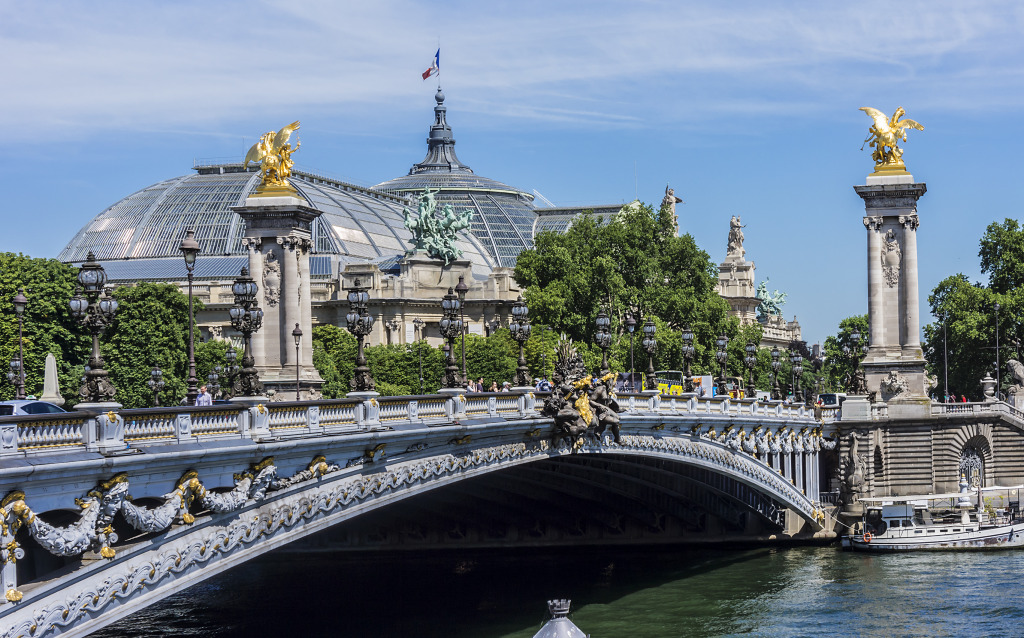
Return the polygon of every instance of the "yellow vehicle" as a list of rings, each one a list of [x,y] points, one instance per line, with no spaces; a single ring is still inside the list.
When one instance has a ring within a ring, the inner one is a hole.
[[[680,395],[684,393],[685,389],[685,380],[682,372],[673,370],[657,371],[655,374],[661,394],[674,395]]]

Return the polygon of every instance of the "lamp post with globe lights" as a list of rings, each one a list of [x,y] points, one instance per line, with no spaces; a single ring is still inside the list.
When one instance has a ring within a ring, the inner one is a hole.
[[[151,378],[147,381],[147,385],[153,393],[153,407],[161,407],[159,395],[163,390],[165,386],[162,370],[158,367],[154,367],[151,371]]]
[[[454,339],[462,333],[462,324],[459,311],[461,306],[458,297],[450,287],[442,299],[443,315],[439,322],[440,331],[442,336],[447,341],[447,349],[445,359],[446,363],[443,387],[450,390],[463,388],[461,376],[454,355]]]
[[[24,289],[20,288],[18,294],[12,298],[12,302],[18,321],[18,340],[19,344],[18,365],[18,369],[14,371],[14,361],[11,362],[12,372],[16,372],[16,399],[25,399],[26,395],[25,390],[25,379],[23,327],[23,317],[28,301],[24,294]]]
[[[658,391],[658,385],[654,363],[654,360],[657,353],[658,345],[655,335],[656,331],[656,326],[652,320],[648,319],[644,324],[642,329],[644,337],[641,344],[648,356],[648,367],[644,387],[644,391]]]
[[[193,275],[196,258],[200,251],[200,247],[194,236],[195,232],[191,229],[186,231],[186,235],[179,247],[184,257],[187,271],[189,310],[189,345],[188,349],[189,371],[186,399],[188,405],[194,405],[198,394],[194,352],[194,322],[193,299]]]
[[[232,285],[235,303],[229,310],[229,314],[232,327],[243,334],[243,354],[241,367],[232,387],[232,396],[237,397],[246,397],[261,396],[264,390],[262,382],[259,380],[251,345],[251,336],[262,326],[263,310],[257,306],[256,299],[258,285],[249,275],[248,269],[243,266],[239,276]]]
[[[458,283],[454,289],[458,297],[460,314],[460,318],[462,330],[460,336],[461,343],[460,347],[461,351],[462,369],[462,387],[468,386],[468,379],[466,361],[465,340],[466,324],[464,315],[465,305],[465,299],[469,288],[465,282],[464,275],[460,275]]]
[[[748,371],[748,382],[746,392],[748,398],[756,398],[757,392],[755,382],[754,370],[757,363],[757,345],[752,342],[748,342],[745,347],[745,353],[744,362]]]
[[[518,388],[533,388],[525,356],[525,342],[529,339],[532,328],[528,319],[529,308],[520,295],[512,308],[512,320],[509,327],[512,337],[519,345],[519,356],[516,373],[514,378],[513,385]]]
[[[114,318],[119,304],[105,288],[107,279],[105,271],[100,264],[96,262],[94,254],[90,251],[85,262],[79,270],[75,295],[69,300],[69,306],[72,316],[92,334],[92,349],[87,370],[79,394],[86,404],[105,403],[112,402],[117,390],[109,380],[99,348],[99,337]]]
[[[219,365],[215,365],[211,371],[207,376],[209,395],[210,393],[211,398],[217,398],[221,386],[219,382],[223,368]]]
[[[364,350],[364,339],[372,330],[374,318],[367,310],[369,298],[367,288],[360,285],[360,280],[355,278],[353,287],[349,291],[347,297],[351,309],[346,316],[348,330],[357,338],[357,350],[356,367],[350,385],[353,392],[375,392],[375,382],[366,361]]]
[[[780,358],[781,354],[777,346],[772,348],[770,355],[771,357],[771,365],[773,381],[772,390],[772,400],[778,401],[782,399],[782,395],[778,377],[781,367],[781,363]]]
[[[800,386],[800,377],[803,372],[803,356],[796,350],[791,350],[789,358],[792,366],[793,399],[795,403],[802,403],[804,399]]]
[[[726,366],[728,358],[727,348],[729,340],[727,336],[723,332],[716,341],[716,352],[715,354],[716,360],[720,365],[720,375],[718,379],[717,395],[728,395],[726,375]]]
[[[637,322],[632,314],[628,314],[625,324],[630,337],[630,374],[629,385],[631,393],[635,391],[634,382],[635,369],[634,362],[634,350],[633,337],[636,327]]]
[[[682,344],[682,354],[684,361],[684,389],[686,393],[690,393],[694,392],[694,387],[691,369],[692,361],[695,355],[694,338],[694,333],[691,327],[688,325],[681,330]]]
[[[10,370],[6,375],[8,380],[15,388],[16,394],[15,399],[25,399],[23,375],[24,377],[24,372],[21,359],[16,355],[9,363]]]
[[[299,323],[296,323],[294,328],[291,334],[292,334],[296,350],[296,401],[300,401],[300,345],[303,334]]]
[[[608,350],[612,342],[612,336],[610,330],[610,319],[605,309],[603,307],[599,312],[595,321],[596,330],[595,335],[595,342],[602,351],[602,361],[601,365],[600,376],[603,377],[610,372],[609,367]]]
[[[225,354],[226,365],[224,367],[224,372],[226,376],[226,381],[224,393],[225,398],[230,398],[230,394],[234,384],[234,380],[241,368],[236,363],[237,357],[237,353],[233,346],[229,346]]]

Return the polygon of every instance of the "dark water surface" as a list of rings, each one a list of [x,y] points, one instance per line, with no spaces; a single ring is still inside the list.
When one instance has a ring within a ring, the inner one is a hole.
[[[826,548],[735,550],[600,549],[418,553],[283,553],[262,557],[185,591],[95,634],[104,638],[308,636],[458,638],[531,638],[547,618],[545,599],[559,597],[573,598],[573,622],[596,638],[660,638],[680,636],[809,636],[837,634],[851,636],[1024,636],[1024,552],[914,554],[867,556]]]

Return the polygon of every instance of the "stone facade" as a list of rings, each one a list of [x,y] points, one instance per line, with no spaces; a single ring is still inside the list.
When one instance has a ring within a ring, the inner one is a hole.
[[[739,318],[741,325],[751,325],[759,321],[757,314],[760,301],[755,295],[755,262],[746,260],[740,251],[730,251],[724,262],[719,264],[718,294],[730,305],[730,314]],[[801,339],[801,328],[795,317],[789,323],[779,315],[770,315],[762,322],[763,332],[760,346],[769,348],[773,347],[788,348],[792,341]]]

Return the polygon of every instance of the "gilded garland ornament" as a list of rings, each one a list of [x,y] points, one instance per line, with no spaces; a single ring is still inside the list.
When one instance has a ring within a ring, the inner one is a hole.
[[[907,140],[906,129],[911,128],[921,131],[925,130],[922,124],[908,118],[900,119],[905,113],[904,107],[899,107],[891,118],[887,118],[883,112],[870,107],[859,108],[874,120],[869,130],[869,134],[864,143],[875,149],[872,154],[872,159],[876,161],[875,172],[906,173],[906,168],[902,158],[903,150],[899,148],[898,143]]]
[[[294,162],[290,156],[302,146],[300,141],[293,148],[289,142],[291,134],[300,127],[300,121],[295,121],[276,132],[272,131],[263,134],[257,143],[251,146],[242,165],[247,166],[252,162],[260,163],[262,180],[255,192],[254,196],[278,196],[297,195],[297,191],[288,182]]]

